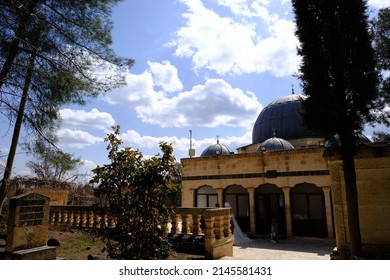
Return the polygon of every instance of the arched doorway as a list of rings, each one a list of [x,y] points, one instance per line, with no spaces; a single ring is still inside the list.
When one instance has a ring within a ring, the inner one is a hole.
[[[256,221],[256,232],[259,234],[270,234],[270,227],[273,218],[275,218],[279,226],[280,233],[285,233],[286,227],[285,215],[284,196],[282,189],[272,184],[265,184],[258,187],[255,192]]]
[[[224,202],[228,202],[231,206],[233,210],[236,219],[238,223],[243,231],[250,231],[250,226],[249,203],[249,195],[246,189],[241,186],[237,185],[232,185],[225,189],[224,194]]]
[[[324,195],[322,189],[312,184],[304,183],[296,186],[290,191],[291,199],[292,221],[292,227],[293,235],[300,236],[311,236],[324,237],[328,236],[327,232],[326,217],[325,210]]]
[[[198,207],[215,207],[218,202],[218,198],[216,190],[210,186],[203,186],[196,190],[195,201],[195,206]]]

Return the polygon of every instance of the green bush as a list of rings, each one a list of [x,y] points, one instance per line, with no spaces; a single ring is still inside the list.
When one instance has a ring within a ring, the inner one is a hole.
[[[109,134],[105,140],[108,144],[107,149],[110,163],[102,166],[98,166],[93,170],[94,176],[90,183],[97,185],[97,193],[106,209],[108,216],[114,220],[115,229],[106,228],[106,249],[109,257],[113,259],[163,259],[168,257],[171,247],[165,235],[165,229],[173,208],[173,201],[169,198],[178,186],[172,181],[176,171],[175,159],[172,155],[173,150],[172,146],[164,142],[160,143],[161,154],[155,156],[149,159],[145,159],[140,151],[125,147],[121,147],[122,142],[119,138],[120,127],[116,126],[113,133]]]

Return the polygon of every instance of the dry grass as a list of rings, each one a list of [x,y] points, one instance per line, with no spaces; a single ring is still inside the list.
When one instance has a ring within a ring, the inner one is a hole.
[[[57,259],[76,260],[88,260],[88,255],[92,255],[100,259],[107,259],[107,254],[103,251],[105,244],[101,237],[94,234],[85,230],[65,229],[51,228],[49,232],[48,238],[55,238],[60,242],[60,246],[57,247]],[[168,259],[180,260],[197,259],[201,256],[191,255],[183,253],[172,252],[171,256]]]
[[[104,247],[104,243],[100,237],[87,232],[86,231],[78,230],[51,229],[49,232],[48,238],[55,238],[60,242],[60,246],[57,247],[57,258],[61,259],[78,260],[87,260],[89,255],[97,256],[102,259],[106,259],[106,255],[103,251]]]

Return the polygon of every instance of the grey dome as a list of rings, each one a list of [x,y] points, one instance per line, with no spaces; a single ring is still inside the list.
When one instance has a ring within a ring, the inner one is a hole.
[[[272,102],[262,110],[257,119],[253,128],[252,137],[252,144],[261,143],[268,139],[273,137],[274,132],[281,138],[286,140],[307,138],[316,137],[320,137],[319,134],[309,131],[303,124],[301,116],[299,114],[301,107],[301,103],[306,97],[303,95],[295,94],[291,94],[278,99]]]
[[[258,147],[257,152],[266,151],[289,150],[294,149],[294,147],[291,143],[286,140],[279,138],[275,137],[270,138],[265,141]]]
[[[224,155],[235,154],[227,146],[219,143],[219,140],[217,140],[217,143],[208,147],[202,152],[201,157],[213,156]]]
[[[336,134],[336,135],[329,139],[325,142],[325,147],[336,147],[340,146],[341,142],[338,134]],[[358,133],[356,134],[355,135],[355,144],[357,145],[367,143],[371,143],[371,140],[363,134],[362,133]]]

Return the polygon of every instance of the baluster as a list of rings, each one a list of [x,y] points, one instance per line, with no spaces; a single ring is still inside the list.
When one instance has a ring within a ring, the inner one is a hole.
[[[87,215],[87,211],[85,210],[81,210],[81,227],[87,227],[87,219],[88,219]]]
[[[217,239],[221,239],[223,232],[223,216],[220,214],[218,214],[215,218],[215,229],[214,227],[215,237]]]
[[[108,218],[106,213],[104,213],[101,221],[102,225],[103,229],[104,228],[108,227],[109,223],[108,222]]]
[[[174,234],[178,233],[178,215],[175,213],[174,212],[171,216],[171,225],[172,223],[171,229],[171,233]]]
[[[57,225],[61,225],[61,220],[62,216],[61,218],[62,215],[61,210],[58,210],[56,214],[55,224]]]
[[[108,226],[109,228],[113,228],[117,225],[115,225],[115,221],[113,217],[110,215],[108,217]]]
[[[68,219],[67,224],[70,226],[74,226],[74,210],[72,209],[68,211]]]
[[[182,224],[182,229],[181,233],[185,235],[189,233],[188,228],[188,215],[187,213],[183,213],[181,214]]]
[[[95,212],[94,213],[94,228],[100,228],[101,226],[100,222],[101,218],[99,214]]]
[[[49,219],[50,223],[50,224],[54,225],[55,224],[56,212],[54,211],[50,211],[50,221]]]
[[[210,215],[205,216],[205,236],[206,240],[208,240],[210,244],[211,244],[215,243],[213,241],[215,238],[214,228],[215,226],[215,217],[209,214]]]
[[[230,212],[224,215],[224,237],[231,237],[232,233],[231,228],[231,224],[232,216]]]
[[[200,227],[200,223],[201,215],[197,213],[195,213],[192,215],[193,225],[192,231],[194,236],[195,236],[199,235],[201,231]]]
[[[66,225],[68,222],[68,212],[65,208],[63,211],[62,220],[63,221],[61,221],[63,225]]]
[[[80,210],[76,210],[75,213],[74,223],[76,227],[81,227],[82,225],[81,213]]]

